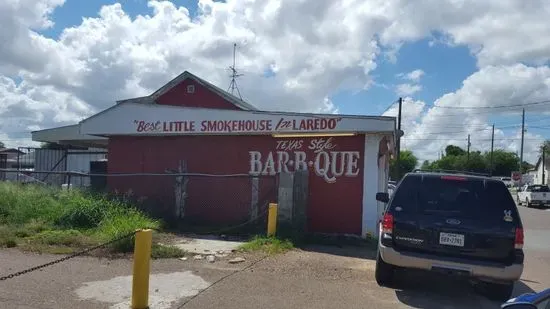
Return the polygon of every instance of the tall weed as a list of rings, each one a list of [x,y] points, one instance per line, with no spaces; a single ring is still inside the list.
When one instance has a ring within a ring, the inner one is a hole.
[[[97,241],[108,241],[141,228],[160,228],[160,222],[152,219],[123,201],[112,200],[102,195],[94,195],[74,189],[68,190],[31,185],[24,185],[6,182],[0,182],[0,226],[11,226],[16,237],[32,237],[36,241],[49,245],[59,240],[64,245],[77,238],[80,244],[82,237],[79,233],[89,235]],[[133,238],[128,238],[123,241],[113,244],[113,249],[117,251],[129,251],[133,249]],[[67,233],[48,232],[51,230],[68,230]],[[4,237],[6,242],[9,237]]]

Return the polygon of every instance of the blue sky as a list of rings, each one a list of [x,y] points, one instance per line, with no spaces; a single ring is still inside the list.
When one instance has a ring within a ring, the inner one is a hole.
[[[397,61],[393,63],[386,59],[384,55],[380,55],[377,64],[377,68],[372,72],[377,84],[392,86],[407,82],[395,76],[401,73],[406,73],[418,69],[422,69],[425,73],[420,82],[423,89],[415,94],[413,98],[427,102],[429,106],[444,93],[451,92],[459,88],[463,80],[476,71],[475,59],[470,54],[469,50],[465,47],[456,47],[452,48],[441,44],[430,46],[430,40],[426,39],[417,42],[404,44],[397,56]],[[375,85],[370,88],[357,94],[345,92],[336,95],[333,99],[339,106],[342,113],[356,113],[379,114],[390,104],[398,98],[393,88],[389,89]],[[385,102],[374,106],[364,102]]]
[[[52,18],[55,22],[55,26],[44,31],[41,31],[42,34],[57,39],[64,28],[80,25],[83,17],[96,17],[98,14],[101,7],[105,5],[110,5],[116,3],[120,3],[125,12],[131,16],[151,14],[151,9],[147,5],[147,0],[67,0],[66,1],[63,6],[56,8],[52,15]],[[171,2],[178,6],[184,6],[190,11],[190,15],[193,16],[196,14],[198,1],[194,0],[171,0]]]

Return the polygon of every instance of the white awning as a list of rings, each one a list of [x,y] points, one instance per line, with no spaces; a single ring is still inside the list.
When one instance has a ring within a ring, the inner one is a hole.
[[[106,148],[108,143],[108,138],[97,136],[82,134],[80,132],[79,124],[60,127],[31,132],[33,141],[42,142],[47,142],[80,147]]]

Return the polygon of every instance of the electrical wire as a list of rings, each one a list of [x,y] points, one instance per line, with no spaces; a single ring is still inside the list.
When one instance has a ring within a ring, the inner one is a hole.
[[[397,102],[398,104],[398,100],[394,101],[379,115],[382,115],[386,112],[392,108],[390,107],[393,107]]]
[[[523,108],[529,106],[539,105],[546,104],[550,104],[550,100],[543,100],[545,101],[541,101],[526,103],[518,104],[506,105],[484,106],[450,106],[430,105],[433,107],[449,109],[486,109],[507,108],[514,108],[521,107]]]

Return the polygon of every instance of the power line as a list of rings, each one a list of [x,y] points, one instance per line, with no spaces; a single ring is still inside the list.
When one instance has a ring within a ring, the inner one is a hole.
[[[487,127],[491,126],[487,123],[483,124],[482,123],[478,124],[465,124],[462,122],[445,122],[445,124],[421,124],[422,127],[435,128],[459,128],[470,127],[468,128],[477,127]],[[521,126],[521,122],[513,121],[496,121],[494,125],[505,126]],[[539,123],[542,121],[546,122],[550,120],[550,116],[543,116],[538,118],[532,119],[534,118],[526,119],[526,123]]]
[[[550,130],[550,127],[546,127],[534,126],[528,126],[528,128],[541,129],[546,130]]]
[[[401,137],[405,140],[430,140],[445,141],[449,141],[462,140],[467,141],[467,137],[461,138],[451,138],[453,137],[447,138],[411,138]],[[514,141],[521,140],[521,138],[496,138],[493,140],[498,141],[496,140],[505,141]],[[544,138],[524,138],[525,141],[543,141],[546,139]],[[477,139],[472,138],[472,141],[491,141],[491,138],[487,138]]]
[[[394,101],[379,115],[382,115],[389,110],[397,103],[400,101],[398,100]]]
[[[466,133],[479,132],[491,130],[493,128],[490,126],[488,126],[482,129],[468,130],[455,131],[447,132],[449,131],[435,132],[421,132],[421,134],[433,135],[435,134],[439,135],[450,134],[462,134]],[[500,127],[496,129],[516,128],[521,127],[519,126],[509,126],[507,127]]]
[[[534,102],[518,104],[506,105],[484,106],[448,106],[432,105],[432,107],[442,108],[449,109],[487,109],[504,108],[517,107],[521,107],[523,108],[529,106],[545,104],[549,104],[550,100],[546,100],[542,101]]]
[[[511,116],[511,115],[515,115],[517,111],[512,109],[508,110],[482,110],[478,111],[478,110],[475,111],[475,115],[495,115],[503,116],[507,114]],[[436,115],[432,115],[432,117],[442,118],[443,117],[464,117],[467,113],[465,110],[464,112],[458,113],[446,114]],[[518,111],[521,111],[521,107],[513,107],[514,109],[518,109]],[[426,117],[427,114],[426,114],[422,117]]]

